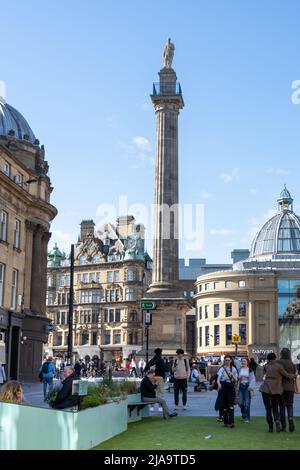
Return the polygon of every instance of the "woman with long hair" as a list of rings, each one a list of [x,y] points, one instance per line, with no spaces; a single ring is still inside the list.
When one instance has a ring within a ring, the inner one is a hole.
[[[252,369],[250,369],[250,364],[248,358],[242,358],[241,363],[241,367],[239,371],[238,381],[239,381],[238,389],[239,395],[239,405],[241,409],[242,417],[245,423],[248,423],[250,419],[250,415],[251,395],[254,390],[255,381],[255,377],[254,373]]]
[[[282,378],[284,377],[291,380],[295,379],[296,375],[295,373],[291,374],[286,372],[282,365],[276,360],[276,355],[270,352],[267,356],[267,364],[264,366],[265,370],[265,378],[260,388],[260,392],[262,393],[263,400],[266,411],[266,419],[269,426],[269,432],[273,432],[273,419],[275,420],[276,432],[280,432],[282,430],[281,426],[279,410],[280,397],[283,393]]]
[[[295,387],[295,380],[290,380],[283,376],[282,383],[283,389],[283,393],[280,398],[279,404],[280,408],[280,419],[283,432],[286,428],[286,422],[285,409],[287,410],[289,429],[290,432],[294,432],[295,428],[293,418],[293,407]],[[279,362],[287,373],[296,374],[297,369],[291,358],[291,351],[287,348],[283,348],[280,353],[280,358]]]
[[[229,355],[224,356],[224,361],[218,372],[218,376],[217,380],[218,384],[218,389],[220,392],[222,414],[224,418],[224,426],[232,428],[234,427],[234,412],[235,390],[235,386],[237,382],[238,378],[238,373],[234,363],[233,358]]]
[[[22,404],[23,402],[23,391],[22,387],[20,383],[14,380],[7,382],[2,388],[0,394],[0,401],[18,404]]]

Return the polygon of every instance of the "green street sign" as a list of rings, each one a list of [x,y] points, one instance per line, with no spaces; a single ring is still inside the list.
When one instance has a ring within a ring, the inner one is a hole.
[[[156,309],[156,303],[152,301],[142,301],[141,304],[141,309],[146,310],[152,310]]]

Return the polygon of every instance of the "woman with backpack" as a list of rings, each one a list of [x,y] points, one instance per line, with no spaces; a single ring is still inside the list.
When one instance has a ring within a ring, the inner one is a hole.
[[[238,384],[239,400],[239,405],[241,409],[242,417],[245,423],[248,423],[250,419],[250,414],[251,396],[254,390],[255,382],[255,378],[254,371],[250,368],[250,364],[248,358],[243,358],[241,361],[241,367],[239,371],[238,381],[239,385]]]
[[[42,365],[39,370],[40,370],[40,374],[39,375],[40,379],[43,383],[44,402],[45,401],[47,401],[49,391],[52,390],[53,386],[53,379],[55,375],[56,371],[55,372],[55,367],[52,361],[53,361],[52,357],[48,357],[48,358]]]
[[[218,389],[221,393],[220,392],[220,397],[222,413],[224,418],[224,426],[227,427],[234,428],[234,414],[235,392],[235,387],[238,380],[238,373],[234,363],[233,358],[229,355],[224,356],[224,361],[218,372]]]

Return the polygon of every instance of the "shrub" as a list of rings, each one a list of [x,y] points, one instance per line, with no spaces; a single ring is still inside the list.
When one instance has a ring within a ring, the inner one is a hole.
[[[49,406],[53,407],[55,401],[59,390],[56,388],[54,388],[50,390],[48,394],[48,400]]]
[[[81,401],[81,409],[85,409],[87,408],[94,407],[106,404],[107,402],[107,398],[102,396],[88,395],[87,395],[83,397]]]
[[[126,392],[128,394],[133,394],[138,393],[137,383],[130,381],[124,381],[120,383],[120,389],[122,392]]]

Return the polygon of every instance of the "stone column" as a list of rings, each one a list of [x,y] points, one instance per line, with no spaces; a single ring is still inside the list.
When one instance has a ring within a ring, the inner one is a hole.
[[[160,80],[159,85],[154,85],[154,90],[151,98],[156,112],[156,158],[155,181],[153,260],[152,283],[149,290],[173,290],[177,288],[178,282],[178,170],[178,119],[179,111],[184,105],[180,87],[177,91],[176,72],[170,68],[164,68],[159,72]]]
[[[41,261],[40,259],[41,267],[41,280],[40,303],[40,312],[41,314],[46,316],[46,302],[47,280],[47,261],[48,243],[51,237],[51,233],[49,232],[43,232],[41,242]]]
[[[255,344],[257,341],[256,342],[255,327],[254,308],[254,302],[250,301],[249,304],[249,312],[248,319],[249,317],[248,326],[248,344],[251,345]]]

